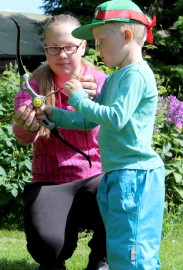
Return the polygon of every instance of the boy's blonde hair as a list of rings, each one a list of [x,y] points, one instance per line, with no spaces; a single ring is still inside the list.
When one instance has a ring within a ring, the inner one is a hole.
[[[145,40],[146,42],[147,32],[147,28],[143,24],[137,23],[128,23],[116,21],[117,22],[113,21],[114,22],[107,22],[105,25],[112,30],[116,32],[118,32],[123,33],[126,29],[130,29],[132,31],[134,39],[137,43],[139,46],[143,47]]]

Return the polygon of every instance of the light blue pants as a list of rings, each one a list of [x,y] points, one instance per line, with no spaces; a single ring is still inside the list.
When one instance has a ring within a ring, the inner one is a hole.
[[[110,270],[132,270],[136,269],[141,270],[156,270],[160,269],[159,254],[162,228],[163,212],[164,208],[165,186],[164,184],[165,174],[164,166],[156,169],[147,171],[143,170],[120,170],[107,173],[103,176],[98,189],[97,198],[102,217],[106,228],[107,254],[109,266]]]

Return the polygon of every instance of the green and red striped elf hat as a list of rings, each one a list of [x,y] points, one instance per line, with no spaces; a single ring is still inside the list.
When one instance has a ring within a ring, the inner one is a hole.
[[[147,17],[135,3],[130,0],[112,0],[101,4],[96,8],[93,19],[91,24],[84,25],[79,27],[74,30],[73,30],[72,34],[75,38],[87,40],[94,39],[91,29],[96,26],[104,24],[107,22],[113,21],[117,21],[129,23],[140,23],[146,26],[147,28],[147,37],[146,41],[150,43],[154,43],[153,42],[152,28],[156,25],[156,17],[154,16],[151,22]]]

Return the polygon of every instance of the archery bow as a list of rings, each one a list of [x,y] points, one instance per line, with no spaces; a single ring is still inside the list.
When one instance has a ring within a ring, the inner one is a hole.
[[[42,95],[38,95],[31,87],[28,80],[29,76],[26,72],[23,65],[20,53],[20,26],[17,21],[13,18],[11,18],[14,22],[16,26],[17,30],[17,50],[16,55],[17,53],[17,59],[18,69],[20,76],[20,86],[21,90],[28,92],[32,98],[32,103],[35,109],[36,108],[40,108],[46,102],[46,98]],[[52,134],[60,141],[69,147],[73,150],[79,153],[84,156],[89,163],[90,169],[91,167],[91,161],[90,156],[85,153],[73,145],[71,144],[60,134],[55,126],[55,123],[48,120],[46,116],[47,115],[44,115],[44,119],[40,121],[40,124],[49,129]]]

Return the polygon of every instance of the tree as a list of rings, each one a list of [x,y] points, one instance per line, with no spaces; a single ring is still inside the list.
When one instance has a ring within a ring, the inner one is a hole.
[[[105,2],[102,0],[92,0],[82,1],[84,2],[77,0],[43,0],[43,5],[42,7],[45,13],[46,14],[51,15],[55,15],[59,14],[63,12],[71,12],[77,16],[81,22],[83,24],[91,22],[91,18],[93,17],[94,11],[95,9],[99,4]]]
[[[134,2],[141,7],[141,9],[151,15],[156,14],[158,18],[158,24],[161,24],[165,30],[166,29],[172,26],[174,22],[178,19],[178,15],[183,11],[183,0],[148,0],[150,1],[144,0],[135,0]],[[41,8],[44,10],[45,14],[54,15],[58,14],[62,12],[67,12],[69,11],[79,16],[93,17],[94,11],[97,6],[106,0],[87,0],[83,1],[77,0],[43,0],[43,5]],[[120,0],[123,1],[125,0]]]

